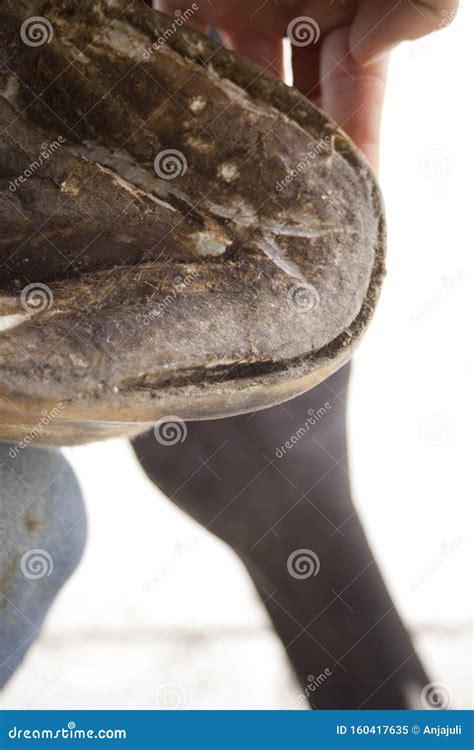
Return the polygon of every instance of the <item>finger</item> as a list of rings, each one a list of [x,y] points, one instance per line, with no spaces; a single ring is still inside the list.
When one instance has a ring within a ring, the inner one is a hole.
[[[321,39],[317,44],[305,47],[292,46],[292,57],[293,85],[303,94],[309,98],[316,104],[321,105],[319,79],[320,81],[320,48],[322,44]]]
[[[364,153],[376,171],[378,167],[379,135],[388,63],[388,57],[363,67],[353,60],[349,52],[349,41],[350,27],[346,26],[332,32],[325,37],[321,46],[321,106],[351,138]]]
[[[226,30],[219,29],[219,33],[225,44],[231,49],[253,60],[275,76],[283,78],[283,40],[276,36],[265,33],[242,31],[231,32]]]
[[[247,36],[255,31],[281,38],[285,36],[288,22],[286,18],[291,19],[291,13],[282,13],[280,7],[276,8],[272,2],[257,3],[253,0],[222,0],[218,3],[213,0],[203,3],[192,3],[188,0],[155,0],[155,8],[173,17],[177,9],[188,16],[192,15],[191,21],[195,24],[197,20],[221,29],[225,28],[242,36]]]
[[[366,65],[372,62],[402,41],[415,39],[445,27],[454,19],[458,6],[458,0],[424,0],[419,2],[402,0],[380,0],[376,3],[371,0],[363,0],[359,4],[352,26],[349,41],[349,46],[352,57],[360,64]]]

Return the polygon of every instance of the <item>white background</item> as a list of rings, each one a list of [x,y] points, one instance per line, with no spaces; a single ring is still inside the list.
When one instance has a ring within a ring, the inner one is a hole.
[[[377,315],[356,357],[350,403],[351,460],[356,503],[390,588],[433,678],[447,684],[457,707],[470,706],[470,591],[469,530],[472,488],[472,422],[469,416],[473,376],[470,346],[473,331],[465,322],[472,268],[474,206],[473,201],[472,35],[474,7],[465,1],[455,23],[440,34],[401,47],[393,53],[383,128],[381,178],[389,221],[389,272]],[[67,450],[82,485],[89,510],[90,535],[84,561],[53,607],[42,638],[5,692],[3,706],[13,708],[153,708],[158,686],[169,681],[179,683],[187,708],[289,708],[298,694],[282,650],[240,564],[229,550],[174,507],[147,482],[125,441],[114,441]]]

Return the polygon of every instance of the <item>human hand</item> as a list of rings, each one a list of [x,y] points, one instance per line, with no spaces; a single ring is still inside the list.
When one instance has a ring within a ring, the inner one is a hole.
[[[365,154],[376,170],[378,163],[379,132],[387,71],[389,51],[401,41],[418,38],[447,25],[455,16],[459,0],[310,0],[218,0],[212,3],[202,3],[189,21],[204,32],[212,26],[217,27],[226,45],[247,56],[277,75],[283,76],[283,37],[292,36],[292,65],[294,85],[332,117],[342,127]],[[157,8],[172,15],[176,10],[184,11],[190,7],[189,0],[159,0]]]

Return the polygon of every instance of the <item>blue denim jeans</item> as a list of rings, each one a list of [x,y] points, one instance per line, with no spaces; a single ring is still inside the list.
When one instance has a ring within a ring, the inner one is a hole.
[[[72,469],[59,451],[32,447],[22,448],[6,443],[0,443],[0,687],[4,686],[39,633],[47,612],[60,589],[79,563],[84,549],[86,534],[85,510],[81,491]]]

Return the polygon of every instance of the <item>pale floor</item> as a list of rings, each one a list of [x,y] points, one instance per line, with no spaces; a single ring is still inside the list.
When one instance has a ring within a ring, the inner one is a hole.
[[[163,708],[163,694],[189,708],[297,708],[300,691],[294,681],[281,646],[271,628],[242,567],[231,551],[162,497],[139,470],[126,442],[117,441],[69,451],[83,484],[89,507],[90,531],[84,562],[55,604],[41,641],[33,647],[24,665],[4,693],[4,708]],[[376,502],[391,510],[389,520],[377,522],[381,564],[393,566],[389,579],[433,679],[447,685],[457,707],[470,706],[470,636],[467,621],[469,607],[462,594],[460,578],[465,570],[467,542],[460,541],[447,555],[442,544],[453,535],[432,524],[421,539],[413,522],[413,537],[418,536],[416,549],[405,542],[393,545],[393,535],[403,531],[406,500],[394,497],[389,487]]]

